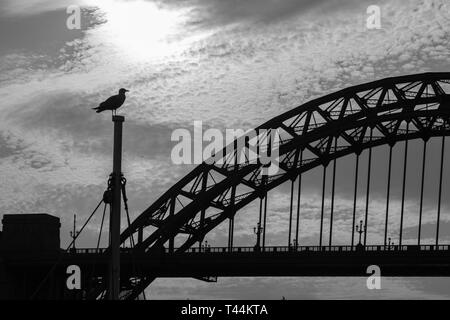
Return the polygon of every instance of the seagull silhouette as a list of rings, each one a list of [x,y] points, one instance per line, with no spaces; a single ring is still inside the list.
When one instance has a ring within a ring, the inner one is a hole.
[[[112,114],[116,114],[116,110],[120,107],[121,107],[125,100],[126,99],[125,92],[128,92],[129,90],[122,88],[119,91],[118,95],[115,95],[110,97],[106,100],[104,102],[100,103],[98,107],[92,109],[94,110],[98,113],[99,113],[106,110],[111,110]]]

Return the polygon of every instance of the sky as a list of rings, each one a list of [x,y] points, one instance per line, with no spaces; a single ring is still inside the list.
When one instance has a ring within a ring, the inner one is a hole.
[[[178,127],[192,131],[194,121],[202,121],[205,128],[253,128],[279,114],[313,99],[346,87],[387,77],[416,73],[449,70],[450,3],[446,0],[182,0],[57,0],[0,0],[0,171],[1,179],[0,214],[43,212],[61,217],[61,246],[68,244],[73,214],[77,214],[79,225],[85,220],[101,198],[111,169],[112,125],[109,113],[96,114],[91,109],[123,87],[130,90],[120,113],[125,116],[123,171],[128,181],[127,190],[132,218],[136,217],[165,191],[191,170],[193,166],[173,164],[170,156],[172,147],[171,134]],[[235,298],[276,299],[284,296],[289,299],[372,298],[380,299],[405,298],[450,298],[449,281],[445,279],[383,279],[382,290],[367,290],[364,278],[220,278],[218,283],[210,284],[188,279],[158,279],[147,292],[151,298]],[[336,200],[335,243],[348,243],[353,189],[351,179],[354,157],[338,160],[338,192]],[[373,223],[369,228],[369,242],[380,243],[385,201],[386,147],[375,148],[370,210]],[[310,244],[317,240],[317,214],[320,210],[320,170],[307,173],[302,191],[302,212],[301,243]],[[410,143],[408,186],[406,194],[405,240],[415,243],[416,231],[420,159],[422,144],[418,141]],[[423,241],[431,243],[434,235],[440,141],[432,141],[429,147],[425,199]],[[284,246],[289,204],[289,185],[284,185],[269,194],[268,243]],[[254,245],[257,204],[253,202],[238,215],[235,230],[235,245]],[[399,221],[402,145],[394,149],[391,238],[397,242]],[[450,168],[445,169],[441,242],[450,243],[450,185]],[[78,242],[79,247],[91,247],[97,237],[100,217],[96,217]],[[369,30],[366,25],[367,9],[372,4],[381,8],[381,30]],[[81,7],[81,29],[67,29],[68,6]],[[224,224],[207,236],[210,245],[222,245],[226,240]],[[358,197],[358,215],[364,211],[364,191]],[[366,167],[361,167],[360,190],[364,190]]]

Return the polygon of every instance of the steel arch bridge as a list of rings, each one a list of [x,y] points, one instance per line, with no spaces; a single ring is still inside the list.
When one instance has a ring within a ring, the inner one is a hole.
[[[202,163],[175,184],[132,222],[121,235],[122,245],[132,238],[137,243],[131,251],[138,255],[151,259],[164,251],[170,254],[186,252],[197,243],[201,243],[207,234],[222,223],[228,220],[228,249],[233,250],[234,217],[243,208],[257,199],[260,204],[256,251],[264,251],[267,208],[267,192],[286,182],[291,182],[291,191],[288,244],[298,239],[300,205],[294,210],[294,182],[298,182],[298,204],[300,196],[302,174],[317,167],[324,167],[323,181],[325,185],[325,172],[329,163],[334,163],[333,178],[333,200],[336,166],[336,159],[352,154],[356,155],[356,166],[363,150],[369,149],[369,179],[371,152],[372,148],[383,145],[390,145],[389,178],[388,191],[390,186],[392,148],[398,141],[405,141],[406,148],[409,140],[422,139],[425,144],[432,137],[444,137],[450,135],[450,73],[426,73],[384,79],[347,88],[308,102],[271,119],[257,128],[257,132],[264,132],[252,140],[244,136],[235,140],[233,148],[226,148],[214,158],[213,164]],[[258,161],[238,161],[239,146],[247,147],[254,142],[257,146],[263,141],[270,141],[270,133],[279,132],[279,142],[270,144],[279,154],[278,173],[274,175],[260,175],[265,165]],[[155,279],[155,275],[141,273],[133,278],[122,291],[122,298],[129,299],[135,298]],[[322,199],[319,247],[332,246],[333,208],[331,213],[329,243],[323,244],[323,230],[324,204]],[[404,180],[399,245],[402,246],[402,230],[404,210]],[[355,212],[354,208],[351,241],[353,249],[355,234]],[[439,219],[441,195],[439,195],[439,208],[436,241],[437,246],[439,237]],[[388,212],[387,208],[384,243],[385,247],[388,225]],[[367,228],[368,208],[366,202],[365,222]],[[175,237],[182,244],[175,249]],[[442,185],[442,162],[441,158],[441,173],[440,194]],[[367,235],[365,231],[363,240],[366,246]],[[419,245],[420,241],[420,226],[419,222]]]

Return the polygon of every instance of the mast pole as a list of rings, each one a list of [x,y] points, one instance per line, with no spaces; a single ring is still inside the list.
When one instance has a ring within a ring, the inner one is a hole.
[[[119,300],[120,284],[120,240],[121,206],[121,181],[122,175],[121,171],[122,149],[122,129],[125,118],[122,116],[113,115],[112,119],[114,126],[114,137],[113,160],[113,171],[111,175],[113,182],[113,196],[110,214],[110,249],[111,249],[108,290],[108,298],[111,300]]]

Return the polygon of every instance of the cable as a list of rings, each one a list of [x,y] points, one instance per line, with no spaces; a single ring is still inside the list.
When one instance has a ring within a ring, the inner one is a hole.
[[[98,238],[96,250],[100,249],[99,248],[100,243],[101,239],[102,232],[104,221],[106,210],[106,205],[107,205],[105,202],[104,207],[103,214],[102,216],[101,225],[99,233],[99,237]]]
[[[97,242],[96,253],[99,253],[99,248],[102,234],[102,230],[103,228],[105,215],[106,211],[107,203],[104,202],[104,208],[101,222],[99,234],[98,240]],[[91,275],[91,279],[93,279],[95,275],[96,265],[96,259],[94,255],[93,267],[92,268]]]
[[[131,223],[127,201],[128,203],[128,199],[126,195],[126,188],[125,190],[126,184],[126,178],[122,177],[121,180],[122,191],[122,195],[124,202],[124,207],[126,212],[128,225],[130,228]],[[134,247],[134,238],[132,235],[130,238],[130,246],[133,247]]]

